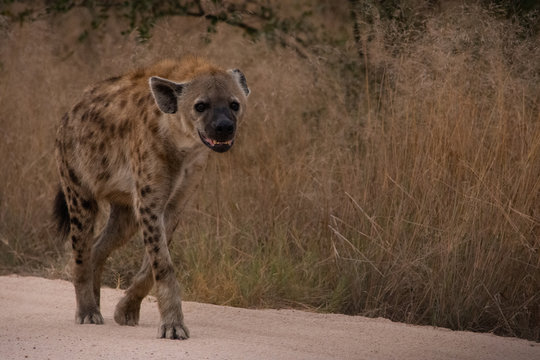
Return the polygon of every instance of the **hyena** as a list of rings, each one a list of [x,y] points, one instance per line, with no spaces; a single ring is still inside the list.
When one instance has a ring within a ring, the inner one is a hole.
[[[138,325],[141,302],[155,284],[161,319],[157,337],[173,339],[187,339],[189,334],[183,318],[179,285],[176,278],[168,247],[182,210],[200,182],[208,154],[212,150],[220,153],[229,150],[234,143],[237,126],[245,112],[247,98],[250,92],[244,74],[238,69],[224,70],[200,58],[190,57],[180,61],[165,60],[151,66],[105,80],[86,90],[81,99],[63,118],[58,129],[55,150],[62,189],[56,195],[55,210],[59,224],[72,244],[73,254],[73,280],[76,296],[76,322],[80,324],[103,324],[103,318],[100,312],[100,293],[101,277],[105,261],[111,252],[127,242],[137,231],[142,230],[145,247],[145,254],[141,268],[115,309],[114,320],[121,325]],[[94,229],[99,203],[110,203],[110,215],[102,233],[94,239]]]

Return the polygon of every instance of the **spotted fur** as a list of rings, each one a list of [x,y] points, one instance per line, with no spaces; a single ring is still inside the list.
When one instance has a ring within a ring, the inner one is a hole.
[[[167,246],[178,223],[181,212],[200,181],[210,149],[219,152],[227,151],[233,145],[238,121],[243,117],[249,91],[245,77],[238,69],[224,70],[199,58],[188,58],[181,61],[167,60],[123,75],[109,78],[87,89],[81,98],[63,118],[57,132],[56,155],[62,188],[54,203],[60,227],[64,228],[72,245],[74,263],[73,280],[77,301],[76,322],[100,324],[104,321],[99,309],[101,276],[104,264],[111,252],[125,243],[138,231],[142,231],[146,251],[142,267],[116,308],[114,318],[120,325],[137,325],[141,301],[155,284],[161,319],[158,336],[173,339],[189,338],[181,307],[180,290]],[[94,228],[99,206],[103,201],[110,204],[109,220],[101,234],[94,239]]]

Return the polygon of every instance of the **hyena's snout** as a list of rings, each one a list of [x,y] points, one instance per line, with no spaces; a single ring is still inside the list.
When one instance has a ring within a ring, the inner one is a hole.
[[[214,139],[221,142],[233,139],[235,132],[236,128],[235,124],[232,120],[225,116],[220,116],[211,125],[211,130]]]
[[[225,113],[219,113],[204,127],[204,134],[199,133],[200,136],[204,144],[214,151],[222,153],[227,151],[233,146],[236,130],[236,120]]]

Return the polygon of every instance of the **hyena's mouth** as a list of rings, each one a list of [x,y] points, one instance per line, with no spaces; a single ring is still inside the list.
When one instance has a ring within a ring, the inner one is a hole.
[[[205,136],[199,131],[198,133],[203,143],[208,147],[214,151],[221,153],[228,151],[232,146],[234,143],[234,138],[226,141],[218,141]]]

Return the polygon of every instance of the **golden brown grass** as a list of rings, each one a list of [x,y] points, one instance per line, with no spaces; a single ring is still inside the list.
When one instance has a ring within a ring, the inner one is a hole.
[[[429,15],[423,32],[410,37],[395,33],[389,23],[377,23],[368,50],[372,78],[366,82],[355,60],[354,42],[319,48],[319,57],[299,58],[294,51],[250,42],[224,25],[209,44],[204,43],[205,22],[173,19],[159,23],[151,43],[143,46],[118,36],[118,25],[109,23],[109,30],[81,45],[75,41],[82,12],[21,27],[12,24],[0,41],[0,175],[0,265],[3,271],[28,271],[63,277],[68,256],[51,229],[49,210],[57,182],[52,149],[56,122],[89,83],[160,58],[194,52],[215,59],[224,66],[238,66],[246,73],[252,92],[248,117],[241,126],[238,142],[230,153],[212,156],[203,184],[174,241],[173,254],[188,299],[238,306],[293,306],[320,310],[388,317],[395,320],[498,333],[540,340],[540,62],[539,39],[522,37],[517,26],[477,6],[453,7]],[[126,286],[143,253],[139,237],[130,248],[118,253],[109,261],[108,284]]]

